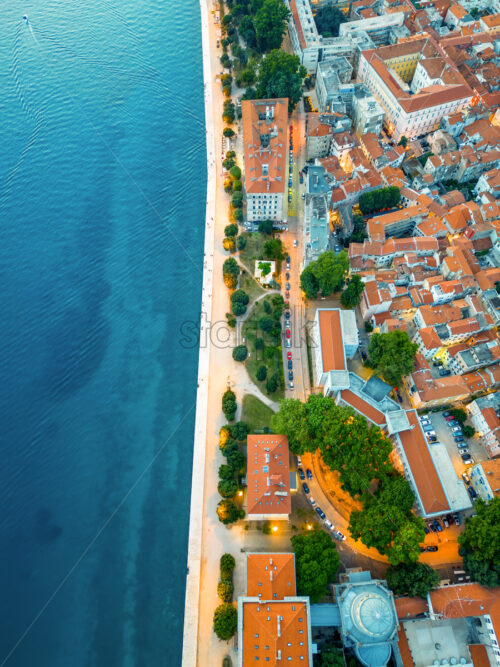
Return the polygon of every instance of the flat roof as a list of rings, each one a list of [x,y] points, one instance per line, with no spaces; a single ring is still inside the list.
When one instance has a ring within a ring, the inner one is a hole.
[[[327,372],[333,370],[346,370],[346,366],[343,343],[340,311],[336,309],[326,310],[321,309],[318,311],[321,345],[323,372]]]
[[[410,425],[409,430],[399,432],[398,436],[405,454],[424,510],[427,515],[449,511],[450,509],[444,490],[435,467],[415,410],[410,410],[407,414]]]
[[[471,500],[462,480],[458,478],[445,445],[446,444],[439,442],[428,444],[429,450],[436,470],[443,486],[451,511],[458,511],[469,509],[472,505]]]

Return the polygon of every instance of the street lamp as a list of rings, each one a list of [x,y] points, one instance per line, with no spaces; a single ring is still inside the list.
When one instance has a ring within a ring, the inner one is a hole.
[[[275,524],[272,529],[274,533],[276,533],[278,529],[278,528]]]

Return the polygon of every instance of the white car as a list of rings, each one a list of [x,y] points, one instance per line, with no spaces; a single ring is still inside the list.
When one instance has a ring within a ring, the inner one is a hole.
[[[301,457],[299,456],[297,456],[297,463],[298,467],[302,467]]]
[[[316,503],[313,497],[311,496],[309,496],[309,500],[312,506],[315,507],[316,505]]]
[[[286,341],[285,346],[288,348],[292,347],[291,346],[291,342],[289,338],[287,338]]]
[[[460,432],[461,434],[462,430],[461,427],[457,426],[453,426],[455,427],[452,427],[451,431],[454,433]]]
[[[343,535],[340,531],[336,530],[334,530],[333,533],[333,537],[338,540],[343,541],[346,539],[345,535]]]
[[[325,526],[331,530],[334,530],[335,528],[335,527],[331,522],[330,520],[326,519],[324,522]]]
[[[436,436],[436,432],[433,430],[428,430],[430,431],[425,431],[425,433],[426,437],[432,436]]]
[[[298,247],[298,240],[295,239],[293,242],[293,247]]]

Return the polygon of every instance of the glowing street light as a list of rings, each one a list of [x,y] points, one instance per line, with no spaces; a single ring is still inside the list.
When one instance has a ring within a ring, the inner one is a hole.
[[[272,531],[276,533],[278,529],[279,528],[275,525],[274,527],[273,525]]]

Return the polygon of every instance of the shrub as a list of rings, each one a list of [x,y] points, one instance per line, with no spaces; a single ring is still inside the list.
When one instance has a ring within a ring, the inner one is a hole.
[[[233,190],[236,191],[241,191],[242,189],[242,181],[240,180],[235,180],[233,184]]]
[[[245,361],[248,355],[248,348],[244,345],[239,345],[233,349],[232,355],[234,360],[240,362],[241,362]]]
[[[224,498],[233,498],[236,494],[238,490],[238,482],[234,479],[224,479],[219,481],[217,489],[219,494]]]
[[[242,250],[246,247],[247,243],[247,242],[246,238],[242,236],[238,236],[237,239],[237,248],[238,250]]]
[[[238,233],[238,225],[233,223],[231,224],[226,226],[224,230],[225,236],[231,238],[236,237]]]
[[[225,127],[223,131],[223,135],[228,138],[231,138],[235,136],[235,133],[233,129],[228,127]]]
[[[231,603],[223,603],[215,609],[213,620],[214,630],[218,638],[222,640],[228,640],[232,638],[236,632],[237,628],[237,610]]]
[[[222,409],[228,421],[233,421],[236,413],[237,408],[236,397],[233,391],[228,388],[223,395],[222,400]]]
[[[249,430],[248,423],[241,421],[239,421],[230,426],[230,430],[232,437],[236,440],[240,441],[244,441],[248,434]]]
[[[230,170],[230,175],[233,180],[233,181],[240,180],[241,178],[241,169],[236,165],[234,165]]]
[[[226,525],[234,523],[240,519],[244,518],[245,514],[243,510],[237,507],[233,501],[229,499],[224,499],[219,502],[217,506],[217,515],[219,519],[222,523]]]
[[[236,324],[237,321],[235,316],[234,315],[230,313],[226,313],[226,317],[227,323],[230,328],[235,328]]]
[[[217,587],[217,593],[220,599],[224,602],[228,603],[232,601],[234,590],[234,586],[231,580],[220,580]]]
[[[243,315],[246,311],[247,309],[245,305],[243,303],[239,302],[235,302],[230,305],[235,316],[239,316]]]
[[[224,238],[223,241],[223,246],[224,250],[230,252],[234,252],[235,250],[235,242],[233,238]]]
[[[238,222],[242,222],[243,220],[243,212],[241,208],[236,208],[233,213],[233,215],[234,219]],[[246,242],[245,240],[245,244],[246,246]]]
[[[267,368],[265,365],[261,365],[257,370],[256,375],[257,380],[262,381],[266,380],[267,374]]]
[[[221,556],[220,561],[220,565],[221,577],[227,576],[232,577],[232,573],[235,567],[235,559],[230,553],[226,553]]]

